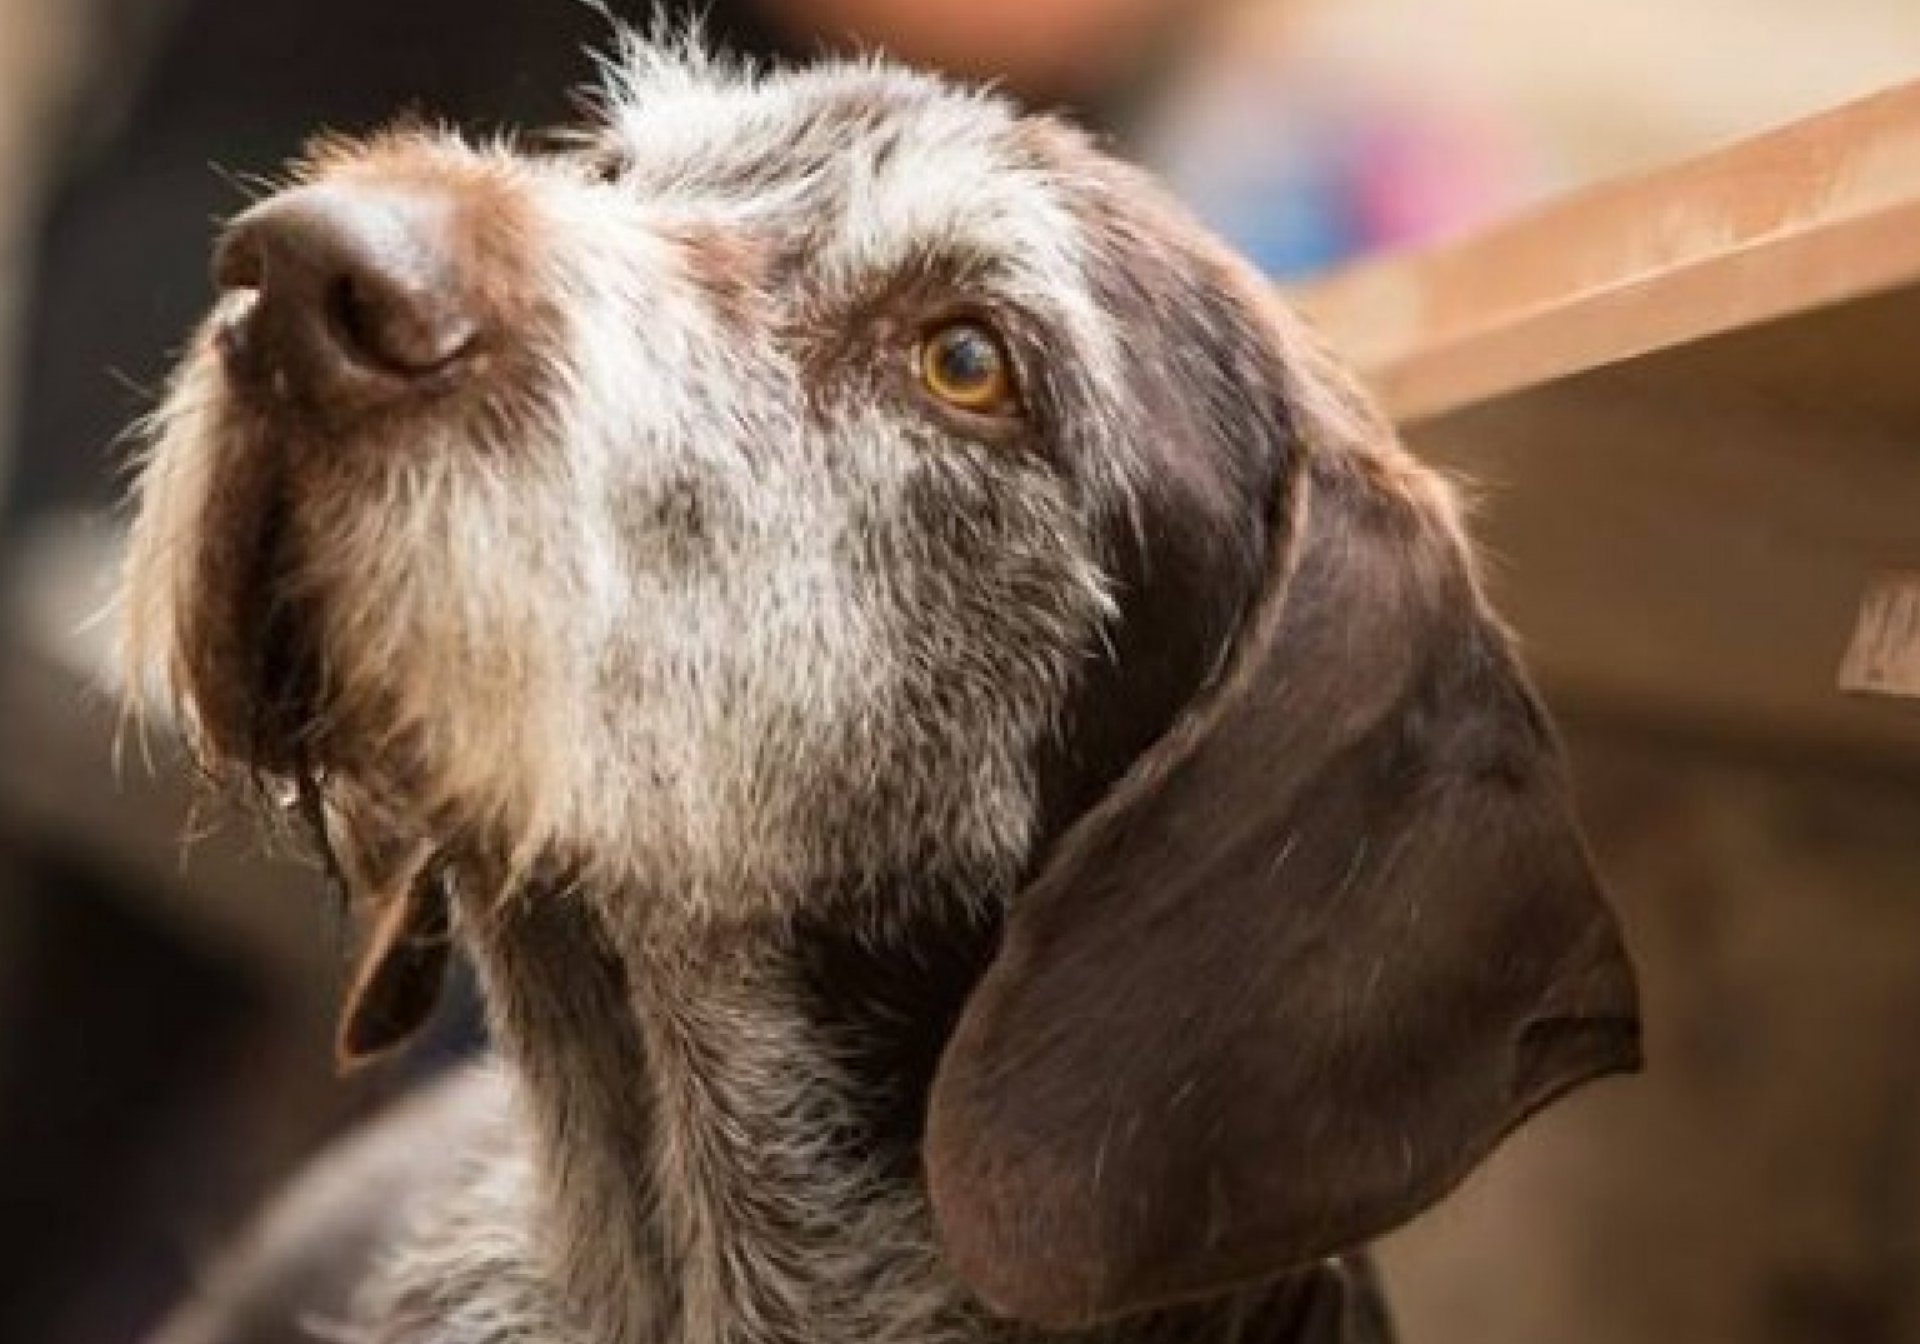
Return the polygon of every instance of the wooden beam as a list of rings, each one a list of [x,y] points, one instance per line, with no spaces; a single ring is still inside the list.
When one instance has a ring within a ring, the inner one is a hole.
[[[1877,576],[1863,598],[1853,637],[1838,679],[1843,691],[1920,699],[1920,572],[1896,572]]]
[[[1398,418],[1411,423],[1600,366],[1893,288],[1920,277],[1920,83],[1885,93],[1724,151],[1635,179],[1602,185],[1452,245],[1360,266],[1300,294],[1303,305],[1372,380]]]

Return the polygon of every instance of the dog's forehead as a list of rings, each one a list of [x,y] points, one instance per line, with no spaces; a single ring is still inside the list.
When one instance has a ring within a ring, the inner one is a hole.
[[[1086,152],[1058,128],[1023,118],[1002,98],[888,64],[847,63],[760,74],[682,56],[643,52],[619,68],[610,85],[608,132],[637,185],[656,205],[798,239],[814,276],[855,286],[933,254],[975,262],[1008,289],[1043,295],[1055,309],[1080,289],[1087,249],[1073,187],[1073,158]]]

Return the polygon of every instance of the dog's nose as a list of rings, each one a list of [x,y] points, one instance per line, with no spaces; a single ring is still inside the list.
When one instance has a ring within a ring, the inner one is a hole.
[[[453,370],[475,346],[479,327],[460,264],[460,203],[448,192],[430,188],[324,185],[294,189],[248,211],[231,224],[215,249],[214,280],[227,302],[217,340],[234,375],[311,405],[343,410],[402,398]]]

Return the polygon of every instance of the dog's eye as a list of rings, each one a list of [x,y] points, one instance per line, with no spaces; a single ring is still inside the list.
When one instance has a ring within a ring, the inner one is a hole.
[[[1017,407],[1011,360],[999,335],[977,320],[954,321],[929,333],[919,348],[917,360],[920,378],[927,391],[944,403],[961,410],[981,414],[1007,414]]]

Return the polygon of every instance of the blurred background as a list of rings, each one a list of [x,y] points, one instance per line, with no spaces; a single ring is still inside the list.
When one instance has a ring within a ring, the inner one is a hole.
[[[330,1133],[474,1044],[470,1016],[451,1010],[435,1038],[400,1064],[343,1083],[334,1077],[328,1040],[346,933],[311,873],[263,854],[244,824],[197,814],[177,759],[114,761],[113,678],[100,622],[116,552],[128,425],[151,406],[173,350],[209,298],[205,257],[213,223],[243,203],[237,179],[273,169],[319,126],[356,131],[410,109],[477,126],[561,122],[606,20],[574,0],[0,0],[0,1343],[89,1344],[136,1339],[253,1199]],[[1618,888],[1647,984],[1654,1069],[1595,1089],[1537,1124],[1437,1213],[1385,1248],[1405,1338],[1435,1344],[1920,1340],[1920,777],[1564,707],[1595,845]],[[855,0],[709,0],[711,34],[723,46],[789,56],[861,44],[1003,83],[1021,98],[1094,124],[1153,167],[1280,282],[1298,282],[1371,253],[1432,242],[1593,180],[1657,164],[1920,75],[1920,3],[1909,0]],[[614,2],[623,18],[646,19],[652,6]]]

